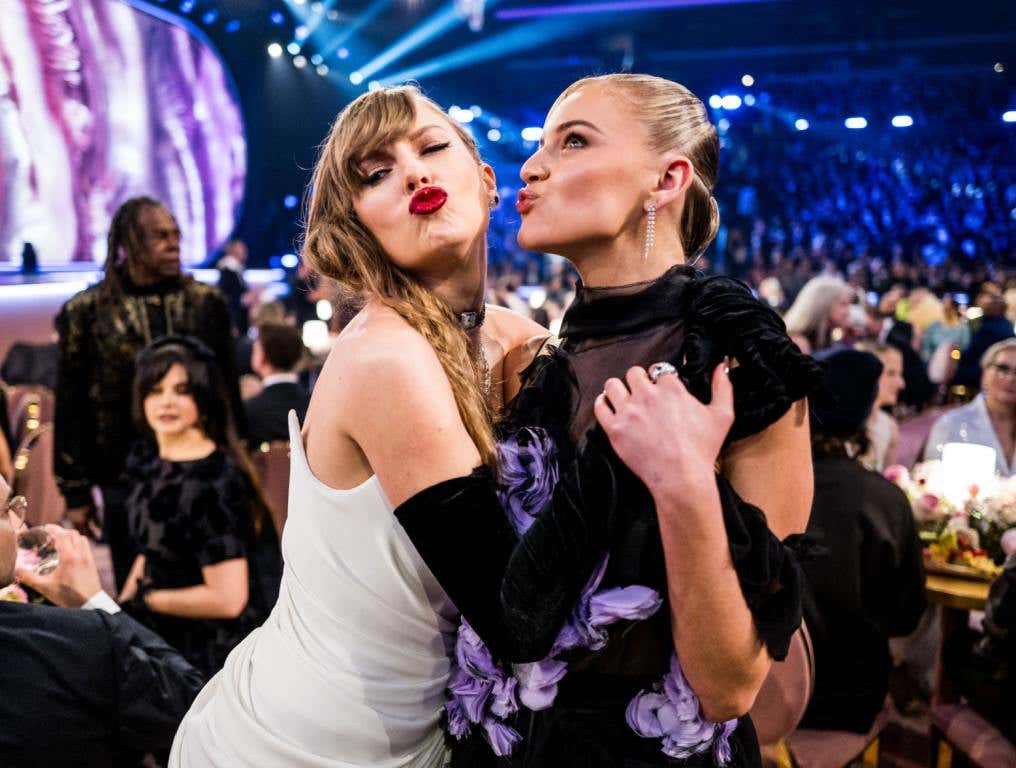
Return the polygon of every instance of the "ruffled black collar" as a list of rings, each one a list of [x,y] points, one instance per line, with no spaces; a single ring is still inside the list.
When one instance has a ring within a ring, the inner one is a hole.
[[[580,282],[577,288],[575,298],[563,317],[560,336],[572,340],[594,337],[628,334],[645,327],[657,324],[662,320],[679,318],[681,311],[681,296],[690,282],[702,273],[688,265],[675,265],[659,277],[652,280],[619,286],[602,287],[586,287]]]

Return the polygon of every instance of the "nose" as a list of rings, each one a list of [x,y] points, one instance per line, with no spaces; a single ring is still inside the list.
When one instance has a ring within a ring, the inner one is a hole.
[[[405,178],[407,192],[411,194],[420,188],[428,186],[433,183],[433,175],[422,159],[415,158],[408,163]]]
[[[528,158],[520,170],[520,178],[527,184],[547,178],[549,172],[544,161],[543,149],[541,148]]]

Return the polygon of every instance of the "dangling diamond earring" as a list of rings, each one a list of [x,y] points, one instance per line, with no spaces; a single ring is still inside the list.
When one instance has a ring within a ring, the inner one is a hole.
[[[644,245],[643,260],[647,261],[651,250],[654,244],[655,240],[656,207],[654,203],[650,203],[647,210],[647,219],[645,241]]]

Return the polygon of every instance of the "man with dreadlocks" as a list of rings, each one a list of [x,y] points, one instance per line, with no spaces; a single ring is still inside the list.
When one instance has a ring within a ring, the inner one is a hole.
[[[136,354],[156,338],[175,333],[197,337],[213,350],[228,382],[234,417],[242,430],[245,425],[234,361],[230,317],[220,292],[181,273],[180,232],[174,217],[160,201],[143,196],[127,200],[115,213],[109,233],[104,279],[69,299],[55,320],[60,339],[56,398],[54,463],[59,485],[66,501],[68,518],[80,530],[87,533],[96,517],[92,489],[97,486],[102,496],[104,536],[110,545],[117,587],[122,586],[135,555],[128,535],[125,506],[127,485],[122,477],[128,452],[137,437],[130,408]]]

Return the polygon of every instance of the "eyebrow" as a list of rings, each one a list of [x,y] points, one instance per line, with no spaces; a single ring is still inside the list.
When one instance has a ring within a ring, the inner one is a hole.
[[[390,156],[388,152],[384,148],[380,148],[365,155],[356,162],[356,166],[360,166],[372,160],[384,159]],[[417,129],[405,135],[404,138],[410,141],[414,141],[431,129],[446,130],[437,124],[428,124]]]
[[[578,126],[584,126],[602,135],[604,133],[592,123],[588,121],[580,119],[575,119],[561,124],[557,127],[555,132],[559,134],[571,128]],[[540,144],[541,148],[544,144],[544,140],[541,136]]]

